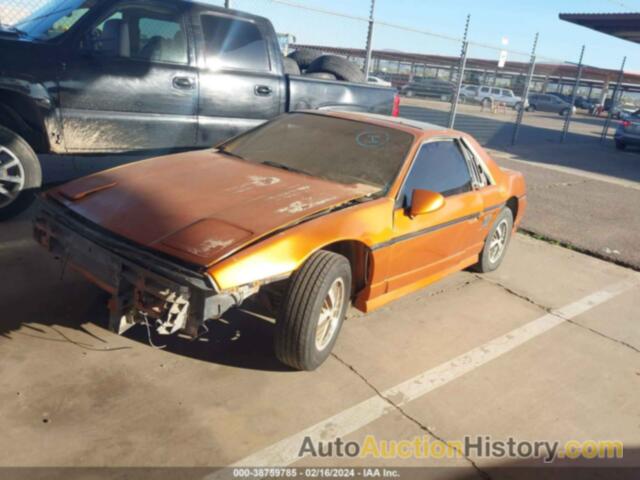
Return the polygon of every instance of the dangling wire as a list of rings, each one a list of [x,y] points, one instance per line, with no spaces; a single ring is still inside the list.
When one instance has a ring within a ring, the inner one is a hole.
[[[158,349],[162,349],[166,348],[167,345],[157,345],[153,343],[151,336],[151,330],[148,318],[146,313],[142,314],[144,321],[145,322],[143,322],[146,327],[148,336],[148,343],[149,343],[151,347]]]

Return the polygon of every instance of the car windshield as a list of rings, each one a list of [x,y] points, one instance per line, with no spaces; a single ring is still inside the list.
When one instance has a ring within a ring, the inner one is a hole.
[[[65,0],[61,1],[51,1],[35,11],[30,15],[14,25],[17,28],[33,39],[45,41],[53,40],[67,31],[74,25],[96,4],[98,0]]]
[[[347,185],[366,184],[379,188],[385,194],[396,178],[413,141],[413,135],[399,130],[356,121],[314,114],[295,113],[286,115],[242,135],[220,146],[221,151],[248,161],[265,164],[302,173]]]

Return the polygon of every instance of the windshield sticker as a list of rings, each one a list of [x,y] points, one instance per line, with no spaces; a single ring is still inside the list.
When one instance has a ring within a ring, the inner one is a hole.
[[[386,145],[389,142],[390,138],[389,134],[386,132],[377,132],[365,131],[358,134],[356,138],[357,144],[365,148],[379,148]]]

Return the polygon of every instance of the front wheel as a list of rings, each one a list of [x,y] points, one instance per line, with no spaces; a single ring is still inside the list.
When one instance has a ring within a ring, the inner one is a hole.
[[[522,102],[517,102],[513,107],[515,111],[519,112],[523,107],[523,106]]]
[[[503,260],[510,240],[513,227],[513,214],[510,208],[504,208],[497,217],[485,240],[485,243],[478,262],[471,269],[481,273],[487,273],[495,270],[499,267]]]
[[[35,191],[41,186],[42,178],[40,163],[35,153],[28,143],[20,136],[11,130],[0,126],[0,221],[8,219],[18,214],[28,208],[35,198]]]
[[[329,251],[320,251],[313,254],[291,277],[283,306],[277,320],[274,340],[276,357],[283,363],[299,370],[313,370],[320,366],[330,355],[340,330],[349,304],[351,292],[351,270],[349,262],[344,256]]]
[[[565,117],[569,115],[569,109],[567,108],[568,109],[563,109],[560,113],[561,116]]]

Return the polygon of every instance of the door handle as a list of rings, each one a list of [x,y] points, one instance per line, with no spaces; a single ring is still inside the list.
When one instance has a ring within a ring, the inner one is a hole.
[[[273,91],[271,87],[264,85],[256,85],[255,88],[255,94],[261,96],[267,96],[271,95]]]
[[[174,88],[181,89],[193,89],[195,86],[195,80],[191,77],[174,77],[173,80],[173,84]]]

